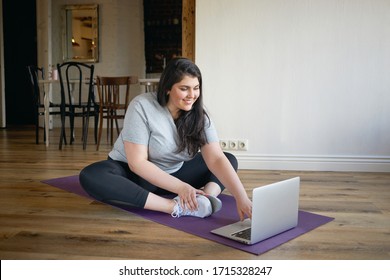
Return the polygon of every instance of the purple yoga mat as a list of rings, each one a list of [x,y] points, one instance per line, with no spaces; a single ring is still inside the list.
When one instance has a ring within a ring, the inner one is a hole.
[[[303,211],[299,211],[298,226],[275,236],[253,245],[245,245],[210,233],[211,230],[231,223],[239,220],[233,196],[221,194],[219,197],[223,204],[222,209],[218,212],[209,217],[203,219],[192,217],[173,218],[169,215],[163,213],[147,210],[122,207],[121,209],[135,214],[152,221],[207,239],[253,254],[259,255],[301,235],[333,220],[333,218]],[[92,199],[82,188],[79,182],[78,176],[72,176],[52,179],[43,181],[43,183]]]

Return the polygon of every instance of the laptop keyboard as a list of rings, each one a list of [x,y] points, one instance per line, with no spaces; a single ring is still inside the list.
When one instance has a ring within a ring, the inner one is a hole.
[[[237,237],[248,240],[252,239],[251,238],[251,228],[248,228],[246,229],[232,234],[232,236]]]

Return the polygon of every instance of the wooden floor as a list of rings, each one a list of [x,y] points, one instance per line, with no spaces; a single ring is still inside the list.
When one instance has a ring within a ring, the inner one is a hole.
[[[110,148],[105,141],[97,153],[91,137],[86,151],[82,150],[80,139],[72,146],[65,146],[62,151],[58,151],[58,131],[50,131],[52,144],[47,149],[43,143],[36,145],[32,127],[0,129],[0,259],[7,259],[204,259],[354,259],[390,259],[390,173],[314,172],[240,170],[239,174],[249,195],[255,186],[297,176],[301,176],[301,187],[300,206],[302,210],[334,217],[335,220],[259,256],[253,255],[146,220],[134,215],[49,186],[40,182],[46,179],[78,174],[81,169],[88,164],[101,159],[105,159]]]

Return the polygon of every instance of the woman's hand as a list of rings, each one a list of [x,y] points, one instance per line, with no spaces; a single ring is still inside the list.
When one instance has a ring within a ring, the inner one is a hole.
[[[191,185],[184,183],[180,188],[178,193],[177,193],[180,199],[180,204],[183,209],[187,209],[191,211],[194,211],[198,209],[198,203],[196,198],[196,194],[200,194],[205,195],[205,193],[201,190],[196,189],[191,186]]]
[[[252,218],[252,202],[248,197],[244,197],[236,200],[237,210],[241,221],[245,220],[245,216],[249,218]]]

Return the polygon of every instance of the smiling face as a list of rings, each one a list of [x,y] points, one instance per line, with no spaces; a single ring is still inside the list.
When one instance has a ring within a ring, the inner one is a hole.
[[[174,84],[171,89],[168,93],[169,98],[167,104],[168,109],[175,120],[179,117],[180,110],[186,111],[190,111],[198,98],[200,94],[200,87],[198,78],[186,75],[185,75],[183,79],[179,82]]]

